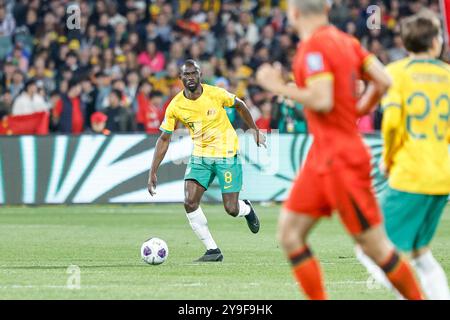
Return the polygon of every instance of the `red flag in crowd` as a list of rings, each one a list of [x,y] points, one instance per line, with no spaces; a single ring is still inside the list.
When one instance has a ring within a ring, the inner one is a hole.
[[[198,23],[190,21],[183,20],[179,19],[177,22],[178,27],[184,30],[191,32],[196,35],[199,35],[201,31],[201,27]]]
[[[31,114],[27,115],[5,116],[0,122],[0,135],[18,135],[23,134],[44,135],[49,133],[49,112],[38,112]]]
[[[441,9],[443,17],[445,30],[445,34],[447,46],[450,48],[450,0],[442,0],[440,1],[441,5]]]

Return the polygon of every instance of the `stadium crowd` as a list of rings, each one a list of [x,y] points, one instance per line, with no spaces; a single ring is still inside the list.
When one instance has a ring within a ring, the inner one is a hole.
[[[63,0],[9,0],[0,4],[0,116],[7,135],[15,132],[7,120],[16,116],[23,121],[30,121],[34,114],[49,114],[48,127],[49,132],[70,133],[95,132],[99,133],[143,131],[156,134],[169,101],[182,88],[178,75],[178,66],[189,57],[201,62],[204,82],[223,87],[245,100],[261,129],[278,129],[282,132],[302,132],[307,131],[301,105],[280,97],[270,96],[255,84],[254,74],[259,65],[268,61],[280,61],[285,69],[287,78],[298,40],[289,26],[285,14],[286,0],[249,0],[245,1],[223,0],[148,0],[144,1],[92,0],[71,1]],[[385,64],[406,56],[399,33],[399,22],[401,18],[416,12],[425,6],[439,12],[438,0],[403,1],[333,0],[330,15],[331,20],[337,27],[355,36]],[[381,29],[369,30],[366,26],[368,16],[367,7],[376,3],[381,9]],[[379,111],[360,120],[360,131],[369,132],[379,129],[381,115]],[[229,119],[236,128],[244,128],[234,109],[228,108]],[[73,3],[78,3],[79,12],[66,9]]]

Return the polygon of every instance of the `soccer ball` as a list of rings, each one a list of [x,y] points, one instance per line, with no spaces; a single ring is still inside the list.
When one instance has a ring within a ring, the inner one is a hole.
[[[150,238],[143,243],[141,247],[141,256],[144,262],[153,265],[158,265],[163,263],[167,259],[169,252],[166,242],[161,239],[157,238]]]

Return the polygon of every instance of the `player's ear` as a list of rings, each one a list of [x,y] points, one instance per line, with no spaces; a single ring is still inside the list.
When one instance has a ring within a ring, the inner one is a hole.
[[[299,19],[303,17],[303,12],[299,9],[298,8],[296,14],[297,14],[296,18]]]
[[[433,48],[434,54],[436,58],[440,58],[443,56],[444,50],[444,41],[443,36],[444,35],[440,34],[438,36],[433,39]]]
[[[293,10],[293,17],[296,21],[297,20],[302,16],[301,11],[296,5]]]
[[[295,26],[298,19],[300,17],[298,8],[296,6],[292,5],[290,9],[288,10],[287,15],[288,21],[291,26]]]

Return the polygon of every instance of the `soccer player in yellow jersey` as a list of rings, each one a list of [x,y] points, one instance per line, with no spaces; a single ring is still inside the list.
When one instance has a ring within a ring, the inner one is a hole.
[[[390,64],[387,69],[393,79],[393,85],[382,101],[383,112],[382,131],[384,143],[383,161],[386,173],[389,178],[389,187],[382,195],[381,203],[385,219],[385,228],[390,239],[400,250],[410,253],[424,292],[429,299],[450,299],[450,295],[445,273],[431,253],[430,244],[447,201],[450,190],[450,160],[448,148],[450,138],[450,66],[436,58],[441,55],[443,40],[439,21],[431,12],[425,11],[406,19],[402,25],[402,37],[406,48],[410,54],[408,58]],[[389,287],[379,270],[357,249],[358,256],[375,278]]]
[[[181,122],[189,129],[194,145],[193,152],[185,173],[185,196],[184,205],[189,222],[194,232],[206,247],[206,253],[196,261],[202,262],[213,261],[222,261],[223,257],[210,232],[207,224],[207,220],[200,206],[202,196],[216,176],[221,187],[224,206],[227,213],[234,217],[245,217],[249,228],[254,233],[258,233],[260,225],[258,218],[249,200],[239,200],[239,195],[242,185],[242,169],[238,154],[238,137],[227,116],[225,108],[235,108],[250,129],[253,129],[256,142],[258,146],[265,145],[265,136],[260,133],[245,103],[234,95],[221,88],[207,85],[201,83],[201,69],[195,60],[187,60],[180,69],[180,77],[185,89],[174,97],[167,108],[164,121],[159,129],[163,132],[157,142],[149,175],[148,186],[149,193],[154,196],[157,180],[157,170],[166,153],[169,145],[171,134],[175,129],[177,120]]]

